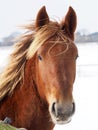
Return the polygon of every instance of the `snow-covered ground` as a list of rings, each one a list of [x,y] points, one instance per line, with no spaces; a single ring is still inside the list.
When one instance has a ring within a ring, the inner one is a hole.
[[[69,124],[63,125],[56,125],[54,129],[55,130],[61,130],[59,129],[66,130],[98,130],[98,43],[85,43],[87,44],[82,43],[81,44],[77,44],[79,52],[79,57],[77,60],[77,74],[74,86],[74,92],[73,90],[74,97],[76,104],[76,112],[72,119],[72,120]],[[11,48],[9,47],[0,47],[0,68],[2,71],[3,66],[6,65],[6,61],[9,59],[7,57],[10,52],[11,52]]]

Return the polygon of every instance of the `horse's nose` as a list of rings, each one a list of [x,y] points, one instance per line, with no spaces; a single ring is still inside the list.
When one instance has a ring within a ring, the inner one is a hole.
[[[71,117],[75,111],[75,103],[73,103],[75,102],[71,103],[66,104],[68,103],[64,104],[59,103],[61,104],[57,103],[54,102],[52,105],[52,113],[56,118],[65,119]]]

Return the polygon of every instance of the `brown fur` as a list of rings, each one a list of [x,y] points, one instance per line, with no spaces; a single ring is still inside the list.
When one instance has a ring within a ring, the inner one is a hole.
[[[0,76],[0,101],[1,99],[0,106],[0,119],[4,119],[5,117],[9,117],[12,121],[12,125],[16,126],[17,127],[23,127],[28,129],[29,130],[52,130],[54,126],[54,122],[51,120],[51,116],[49,110],[49,105],[52,97],[51,92],[56,90],[54,88],[53,90],[47,89],[50,91],[48,91],[44,88],[42,88],[46,85],[44,84],[42,79],[41,74],[46,71],[48,76],[49,71],[46,65],[47,70],[44,70],[42,66],[42,68],[39,73],[39,63],[38,63],[37,56],[41,51],[42,55],[44,55],[48,54],[48,58],[45,58],[47,64],[49,61],[49,56],[55,57],[60,57],[64,58],[64,54],[67,63],[67,59],[66,55],[70,56],[71,57],[76,57],[77,53],[77,50],[73,42],[74,37],[74,33],[76,26],[76,15],[73,9],[70,7],[68,12],[64,21],[60,24],[56,22],[51,22],[45,9],[45,7],[42,7],[37,16],[36,21],[34,25],[32,24],[26,27],[31,31],[21,37],[15,47],[15,49],[10,57],[10,59],[8,65]],[[72,76],[67,77],[71,80],[70,86],[72,87],[72,85],[74,81],[73,76],[75,79],[74,74],[74,64],[72,65],[73,71],[73,72]],[[67,95],[71,95],[72,90],[73,89],[69,87]],[[52,73],[59,74],[54,72],[56,70],[57,72],[58,68],[59,67],[55,67]],[[60,96],[59,89],[57,89],[55,93],[56,93],[56,98],[59,93]],[[67,101],[68,97],[71,102],[72,100],[72,96],[67,96],[66,101]],[[63,63],[60,58],[58,58],[58,59],[62,65],[62,69],[63,67]],[[55,59],[55,63],[53,60],[53,64],[57,66],[58,66]],[[51,78],[46,81],[50,81],[49,83],[51,87],[51,82]],[[42,52],[43,49],[41,48],[47,48],[43,51]],[[52,63],[52,59],[50,59],[50,63]],[[70,64],[68,68],[69,71],[70,69]],[[58,79],[62,80],[59,76]],[[52,68],[54,66],[50,66],[52,70]],[[38,64],[38,68],[37,69],[37,64]],[[66,63],[66,67],[68,66]],[[68,85],[69,83],[70,81],[68,81]],[[53,84],[55,85],[55,81]],[[63,83],[62,81],[62,85],[63,87]],[[62,98],[63,100],[63,96],[61,96]],[[62,71],[61,70],[60,75]],[[43,69],[44,71],[42,72]]]

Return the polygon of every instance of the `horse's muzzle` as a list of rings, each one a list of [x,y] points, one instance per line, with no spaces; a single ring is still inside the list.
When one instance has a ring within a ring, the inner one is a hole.
[[[55,124],[65,124],[71,121],[71,118],[75,111],[75,103],[74,102],[69,104],[63,104],[54,102],[51,107],[51,111],[50,112],[52,119]]]

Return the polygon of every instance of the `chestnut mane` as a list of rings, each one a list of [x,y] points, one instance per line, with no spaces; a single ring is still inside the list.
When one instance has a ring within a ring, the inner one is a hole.
[[[31,25],[24,27],[29,30],[28,32],[23,35],[19,38],[17,43],[13,52],[10,56],[8,65],[7,66],[3,72],[0,76],[0,100],[1,100],[7,95],[13,93],[14,89],[16,88],[17,84],[23,82],[24,76],[24,70],[25,64],[28,59],[32,58],[40,46],[44,44],[47,40],[54,36],[56,37],[55,40],[57,42],[59,36],[66,44],[69,43],[65,41],[69,40],[68,41],[70,40],[64,35],[62,30],[61,29],[60,25],[56,22],[50,22],[49,24],[45,25],[40,29],[36,30],[34,26],[33,27],[31,23]]]

